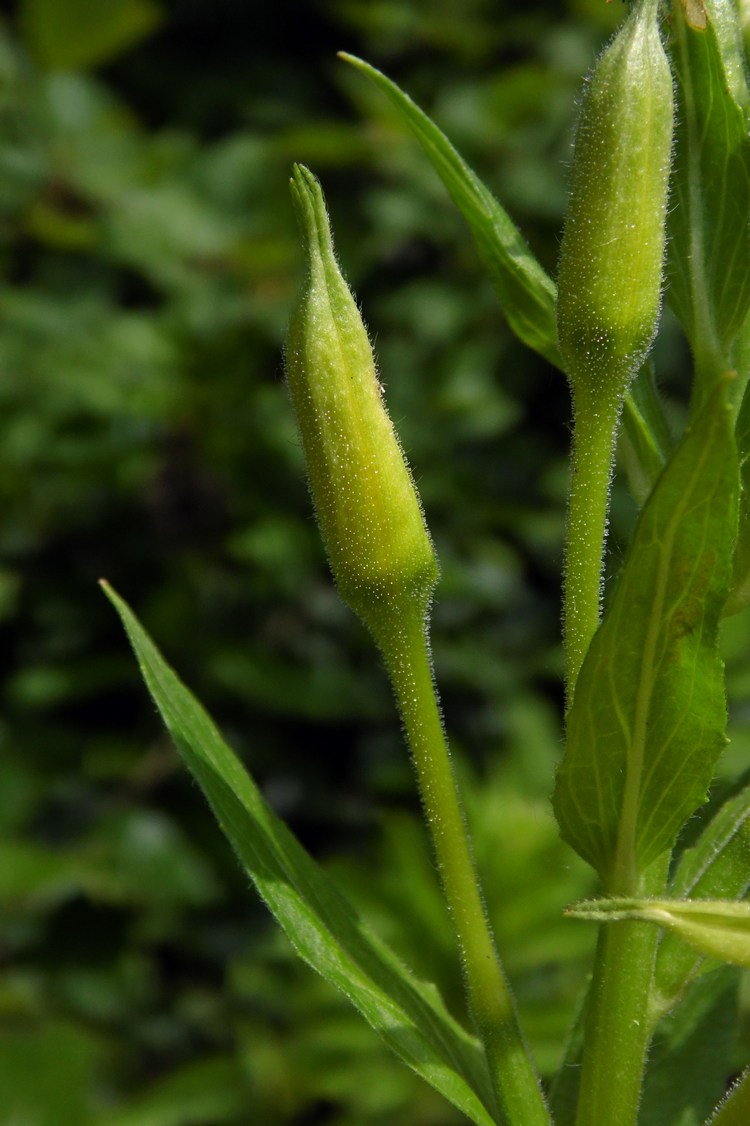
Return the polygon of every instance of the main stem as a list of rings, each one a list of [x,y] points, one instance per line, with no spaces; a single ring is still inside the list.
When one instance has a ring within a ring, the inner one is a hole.
[[[648,1015],[659,927],[632,920],[601,924],[592,980],[587,1005],[584,1046],[576,1126],[636,1126],[647,1051],[652,1029]],[[663,890],[669,856],[657,861],[634,886],[606,888],[605,895],[658,896]]]
[[[567,704],[572,703],[577,678],[590,643],[599,625],[602,584],[604,547],[606,539],[609,491],[619,411],[619,404],[608,403],[601,405],[586,403],[574,403],[575,424],[571,460],[571,474],[567,524],[564,594],[564,632]]]
[[[589,997],[576,1126],[630,1126],[636,1124],[650,1030],[647,1009],[659,930],[649,923],[624,921],[601,925]]]
[[[515,1126],[550,1126],[550,1119],[521,1030],[510,988],[501,965],[484,905],[441,717],[432,674],[424,615],[420,611],[394,617],[377,639],[386,662],[415,763],[423,803],[432,838],[442,884],[460,948],[471,1012],[486,1052],[492,1082],[505,1123]]]
[[[585,1021],[584,1044],[576,1126],[632,1126],[636,1123],[649,1035],[648,1008],[659,929],[640,922],[626,921],[601,926]],[[599,624],[610,485],[620,404],[587,400],[576,402],[567,531],[564,616],[567,704],[572,705],[577,679],[590,644]],[[629,873],[630,885],[606,888],[609,895],[659,894],[666,874],[660,862],[643,878]]]

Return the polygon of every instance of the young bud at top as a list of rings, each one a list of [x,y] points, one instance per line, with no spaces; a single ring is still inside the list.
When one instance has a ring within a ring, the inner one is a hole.
[[[646,355],[655,335],[660,307],[665,239],[665,225],[673,130],[673,82],[658,30],[658,0],[635,0],[625,22],[598,61],[585,89],[576,136],[570,200],[562,241],[558,286],[558,336],[576,400],[619,402]]]
[[[424,616],[438,576],[437,563],[416,490],[385,407],[368,336],[355,301],[337,266],[322,192],[316,178],[304,167],[295,166],[290,188],[307,252],[308,276],[289,327],[286,349],[287,378],[301,433],[316,514],[338,588],[343,598],[378,637],[396,615],[419,613]]]

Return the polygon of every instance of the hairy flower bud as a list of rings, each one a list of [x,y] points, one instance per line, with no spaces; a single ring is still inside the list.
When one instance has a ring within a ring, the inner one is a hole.
[[[340,594],[377,636],[386,617],[415,612],[425,614],[439,571],[416,491],[384,403],[368,336],[354,298],[342,276],[335,257],[325,205],[319,183],[307,169],[295,166],[290,188],[307,252],[308,276],[290,323],[286,349],[287,377],[305,452],[314,507]]]
[[[576,136],[570,200],[562,241],[558,286],[558,336],[576,398],[620,400],[651,346],[656,330],[660,307],[665,239],[665,225],[673,130],[673,81],[658,31],[658,0],[634,0],[630,14],[599,60],[585,89]]]

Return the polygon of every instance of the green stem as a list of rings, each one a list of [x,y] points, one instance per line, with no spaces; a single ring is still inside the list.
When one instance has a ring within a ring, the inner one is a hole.
[[[634,920],[601,924],[588,1004],[576,1126],[633,1126],[637,1121],[646,1055],[652,1031],[649,1009],[659,929]],[[645,876],[628,889],[618,887],[604,890],[607,895],[658,896],[663,890],[669,856],[655,863]]]
[[[550,1126],[550,1119],[518,1020],[513,997],[497,953],[481,893],[444,730],[432,674],[424,613],[414,611],[391,619],[389,627],[379,630],[378,641],[386,662],[415,763],[424,808],[430,828],[442,884],[458,940],[471,1012],[486,1052],[491,1077],[504,1121],[515,1126]]]
[[[577,677],[593,636],[599,626],[604,552],[606,536],[609,493],[619,409],[619,404],[586,403],[575,403],[575,423],[571,459],[571,477],[567,525],[564,607],[564,633],[566,668],[566,689],[568,706],[572,703]]]

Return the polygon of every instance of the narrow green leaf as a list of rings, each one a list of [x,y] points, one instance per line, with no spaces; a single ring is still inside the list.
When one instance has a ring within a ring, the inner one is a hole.
[[[670,931],[702,953],[732,965],[750,968],[750,903],[718,900],[638,899],[617,898],[583,902],[565,910],[568,916],[602,922],[633,920],[654,923]]]
[[[562,371],[564,366],[557,344],[556,313],[556,286],[535,258],[511,218],[486,186],[466,163],[445,135],[414,101],[380,71],[355,56],[342,52],[340,57],[367,74],[399,110],[469,225],[481,257],[487,268],[511,328],[522,341]],[[625,410],[622,441],[629,479],[637,501],[641,503],[664,465],[659,452],[663,448],[662,429],[652,430],[653,415],[627,397]]]
[[[750,785],[723,804],[708,824],[695,844],[683,853],[668,887],[668,894],[676,898],[741,900],[750,891]],[[712,968],[714,964],[670,934],[665,934],[658,948],[655,973],[654,1004],[657,1015],[668,1011],[696,975]]]
[[[734,569],[732,589],[725,605],[724,612],[727,616],[738,612],[750,603],[750,382],[745,389],[740,408],[735,429],[740,468],[740,492],[738,534],[734,557]]]
[[[559,769],[553,803],[564,838],[595,868],[610,887],[633,888],[637,875],[673,843],[684,821],[703,801],[725,741],[726,710],[722,664],[715,649],[718,619],[729,585],[731,552],[736,528],[737,471],[731,416],[721,387],[674,453],[641,515],[608,612],[592,642],[581,671],[568,718],[567,751]]]
[[[183,759],[205,793],[221,827],[258,890],[302,958],[348,997],[396,1054],[479,1126],[493,1126],[493,1099],[484,1057],[478,1043],[448,1014],[434,986],[415,979],[388,948],[367,930],[349,903],[267,805],[237,757],[224,742],[210,717],[168,666],[125,602],[105,583],[103,589],[121,617],[137,657],[144,680]]]
[[[720,368],[728,369],[733,365],[732,344],[750,308],[750,144],[746,114],[732,94],[738,78],[735,53],[728,58],[728,75],[721,49],[727,50],[728,25],[729,5],[720,4],[721,43],[710,11],[705,31],[690,27],[675,8],[673,62],[677,83],[678,110],[668,258],[669,280],[668,300],[683,323],[697,360],[699,375],[704,367],[707,390]]]
[[[556,289],[554,283],[536,260],[511,218],[431,119],[393,82],[375,68],[357,57],[342,52],[339,57],[365,73],[388,97],[401,113],[468,224],[497,291],[502,307],[512,329],[521,340],[560,369],[563,365],[558,351],[555,313]]]

